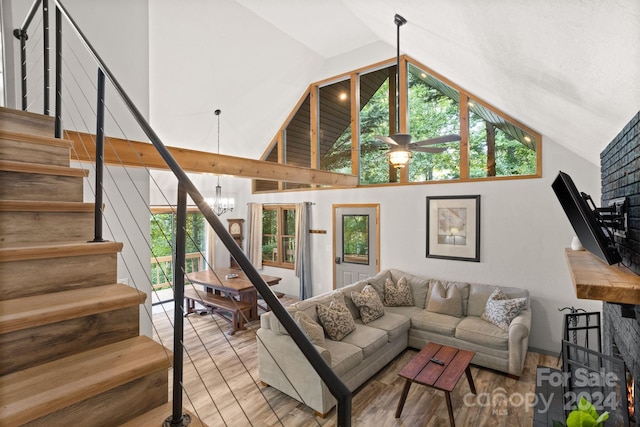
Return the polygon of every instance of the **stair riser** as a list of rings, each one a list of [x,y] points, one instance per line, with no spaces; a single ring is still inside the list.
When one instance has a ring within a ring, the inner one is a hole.
[[[0,128],[15,132],[26,133],[30,133],[41,136],[50,137],[54,137],[54,121],[52,117],[43,116],[4,108],[0,108]]]
[[[0,138],[0,160],[7,160],[61,166],[70,166],[70,152],[69,148],[53,146],[42,144],[19,141],[15,141],[10,139]]]
[[[71,213],[49,212],[0,212],[0,247],[8,247],[16,244],[49,242],[88,241],[94,239],[94,212]]]
[[[164,370],[123,385],[91,398],[27,423],[23,426],[28,427],[47,427],[63,425],[72,425],[76,427],[111,427],[120,425],[126,421],[167,402],[168,398],[168,371]]]
[[[18,331],[0,335],[0,359],[4,361],[0,366],[0,375],[4,375],[73,354],[137,336],[139,332],[139,306],[134,306],[121,309],[68,320],[61,322]]]
[[[0,199],[5,200],[30,200],[72,202],[83,202],[83,178],[79,177],[58,176],[52,175],[16,172],[0,171]]]
[[[117,253],[58,258],[29,260],[8,262],[0,262],[0,276],[3,282],[0,288],[0,300],[4,300],[69,290],[117,283]]]

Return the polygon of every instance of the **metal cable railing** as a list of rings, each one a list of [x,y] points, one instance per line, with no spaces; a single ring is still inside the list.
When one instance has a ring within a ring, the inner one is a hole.
[[[265,302],[270,308],[337,401],[338,426],[351,426],[351,392],[327,364],[281,304],[198,190],[135,105],[71,16],[59,0],[54,0],[56,17],[55,22],[56,39],[55,114],[55,136],[60,138],[62,134],[62,116],[63,94],[62,71],[63,67],[62,46],[62,17],[67,21],[99,68],[96,146],[104,146],[104,79],[109,81],[132,116],[178,180],[179,193],[177,210],[178,220],[176,239],[176,266],[174,270],[174,362],[173,385],[173,412],[168,425],[176,426],[183,425],[182,401],[183,387],[182,380],[183,360],[184,266],[186,199],[188,195],[256,289]],[[32,6],[24,23],[14,34],[21,42],[22,108],[26,110],[28,106],[26,44],[28,28],[38,8],[43,6],[44,86],[43,100],[45,114],[49,114],[49,43],[48,0],[36,0]],[[102,241],[102,207],[102,167],[103,156],[99,147],[96,156],[96,173],[95,194],[96,200],[95,241]]]

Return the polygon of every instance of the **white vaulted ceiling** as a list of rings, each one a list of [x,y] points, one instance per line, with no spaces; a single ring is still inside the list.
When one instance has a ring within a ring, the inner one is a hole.
[[[348,52],[382,41],[392,47],[396,46],[396,28],[392,19],[396,12],[409,21],[401,30],[401,50],[473,93],[593,163],[599,164],[599,153],[640,108],[640,3],[636,0],[494,0],[482,2],[455,0],[325,0],[321,1],[301,0],[236,0],[242,5],[327,61],[337,57],[348,57]]]

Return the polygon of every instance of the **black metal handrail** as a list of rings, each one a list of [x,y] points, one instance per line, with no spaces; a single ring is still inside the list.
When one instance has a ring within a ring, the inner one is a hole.
[[[57,138],[61,137],[61,88],[62,58],[61,49],[62,31],[61,20],[63,15],[98,65],[101,74],[109,80],[133,117],[179,181],[179,210],[186,207],[186,191],[240,267],[289,334],[298,347],[326,385],[337,401],[337,425],[347,427],[351,425],[351,392],[324,360],[273,293],[201,194],[174,158],[138,109],[63,5],[60,0],[54,0],[56,7],[56,80],[55,133]],[[182,425],[182,339],[180,335],[174,341],[174,391],[173,412],[170,425]],[[183,330],[178,331],[184,307],[184,300],[181,296],[183,291],[184,277],[180,274],[174,278],[176,307],[175,314],[176,334],[181,334]],[[175,259],[184,266],[184,246],[181,253],[177,251],[176,257],[181,256],[183,260]],[[36,6],[35,2],[26,21],[31,21]],[[96,156],[97,163],[103,160]],[[102,208],[96,205],[96,211]],[[98,123],[99,132],[102,124]],[[177,272],[182,271],[176,267]],[[180,367],[176,370],[178,363]]]

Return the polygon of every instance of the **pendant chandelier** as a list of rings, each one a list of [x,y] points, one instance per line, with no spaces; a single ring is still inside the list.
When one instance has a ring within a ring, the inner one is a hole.
[[[217,175],[217,184],[215,188],[215,196],[213,201],[212,208],[216,214],[216,215],[220,216],[229,211],[233,211],[234,205],[234,201],[232,197],[223,197],[222,193],[222,189],[220,183],[220,179]],[[217,134],[217,154],[220,154],[220,118],[221,110],[217,108],[214,113],[218,119],[217,127],[218,125]]]

